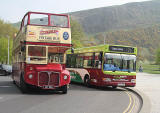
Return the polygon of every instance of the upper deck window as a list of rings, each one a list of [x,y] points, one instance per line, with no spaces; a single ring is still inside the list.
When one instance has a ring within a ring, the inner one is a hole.
[[[52,15],[50,16],[51,20],[50,18],[51,24],[51,26],[55,26],[64,27],[68,27],[68,18],[65,16]]]
[[[24,26],[26,26],[28,23],[28,16],[29,15],[25,16],[24,22]]]
[[[37,25],[48,25],[48,15],[42,14],[33,14],[35,13],[32,14],[31,12],[30,17],[30,24]]]

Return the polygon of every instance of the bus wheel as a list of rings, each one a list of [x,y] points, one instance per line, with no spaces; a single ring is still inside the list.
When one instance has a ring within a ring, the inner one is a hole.
[[[62,94],[67,94],[67,89],[68,91],[67,85],[65,85],[61,87]]]
[[[118,87],[116,86],[112,86],[113,89],[116,89]]]
[[[24,80],[23,76],[21,76],[20,81],[20,88],[22,93],[27,93],[28,91],[27,85]]]
[[[84,79],[84,83],[88,88],[90,85],[90,80],[88,75],[86,75]]]

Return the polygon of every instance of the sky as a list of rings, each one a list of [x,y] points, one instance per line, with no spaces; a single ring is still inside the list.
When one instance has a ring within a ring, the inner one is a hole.
[[[91,9],[95,8],[111,6],[116,5],[121,5],[126,3],[133,2],[150,1],[148,0],[0,0],[0,19],[1,19],[7,22],[14,23],[20,21],[22,21],[21,20],[25,14],[26,13],[29,11],[43,12],[52,13],[65,13],[78,11],[83,10]]]

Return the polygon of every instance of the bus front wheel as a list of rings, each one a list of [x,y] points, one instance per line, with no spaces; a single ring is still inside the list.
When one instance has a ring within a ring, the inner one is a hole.
[[[62,94],[67,94],[67,89],[68,91],[67,85],[65,85],[61,87]]]

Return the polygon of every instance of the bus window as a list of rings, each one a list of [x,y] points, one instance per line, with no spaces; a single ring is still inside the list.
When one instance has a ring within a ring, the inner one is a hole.
[[[68,27],[68,18],[65,16],[63,16],[51,15],[51,26],[55,26],[64,27]]]
[[[45,57],[46,55],[46,47],[36,46],[29,46],[28,49],[28,55],[31,56]]]
[[[64,55],[65,51],[69,48],[61,47],[48,47],[48,62],[51,63],[65,63],[65,53]]]
[[[48,15],[42,14],[31,14],[30,17],[30,24],[37,25],[48,25]]]
[[[46,47],[36,46],[28,46],[28,56],[26,60],[27,60],[27,62],[33,61],[38,62],[44,60],[42,61],[46,61]]]
[[[105,55],[104,66],[104,70],[107,71],[126,71],[130,72],[135,71],[135,68],[134,68],[136,64],[136,56],[134,55],[128,55],[118,54],[110,53],[106,53]]]
[[[77,54],[76,63],[76,67],[78,68],[82,68],[83,66],[83,54],[79,54],[78,56]]]
[[[28,15],[27,15],[24,20],[24,25],[25,27],[28,23]]]

